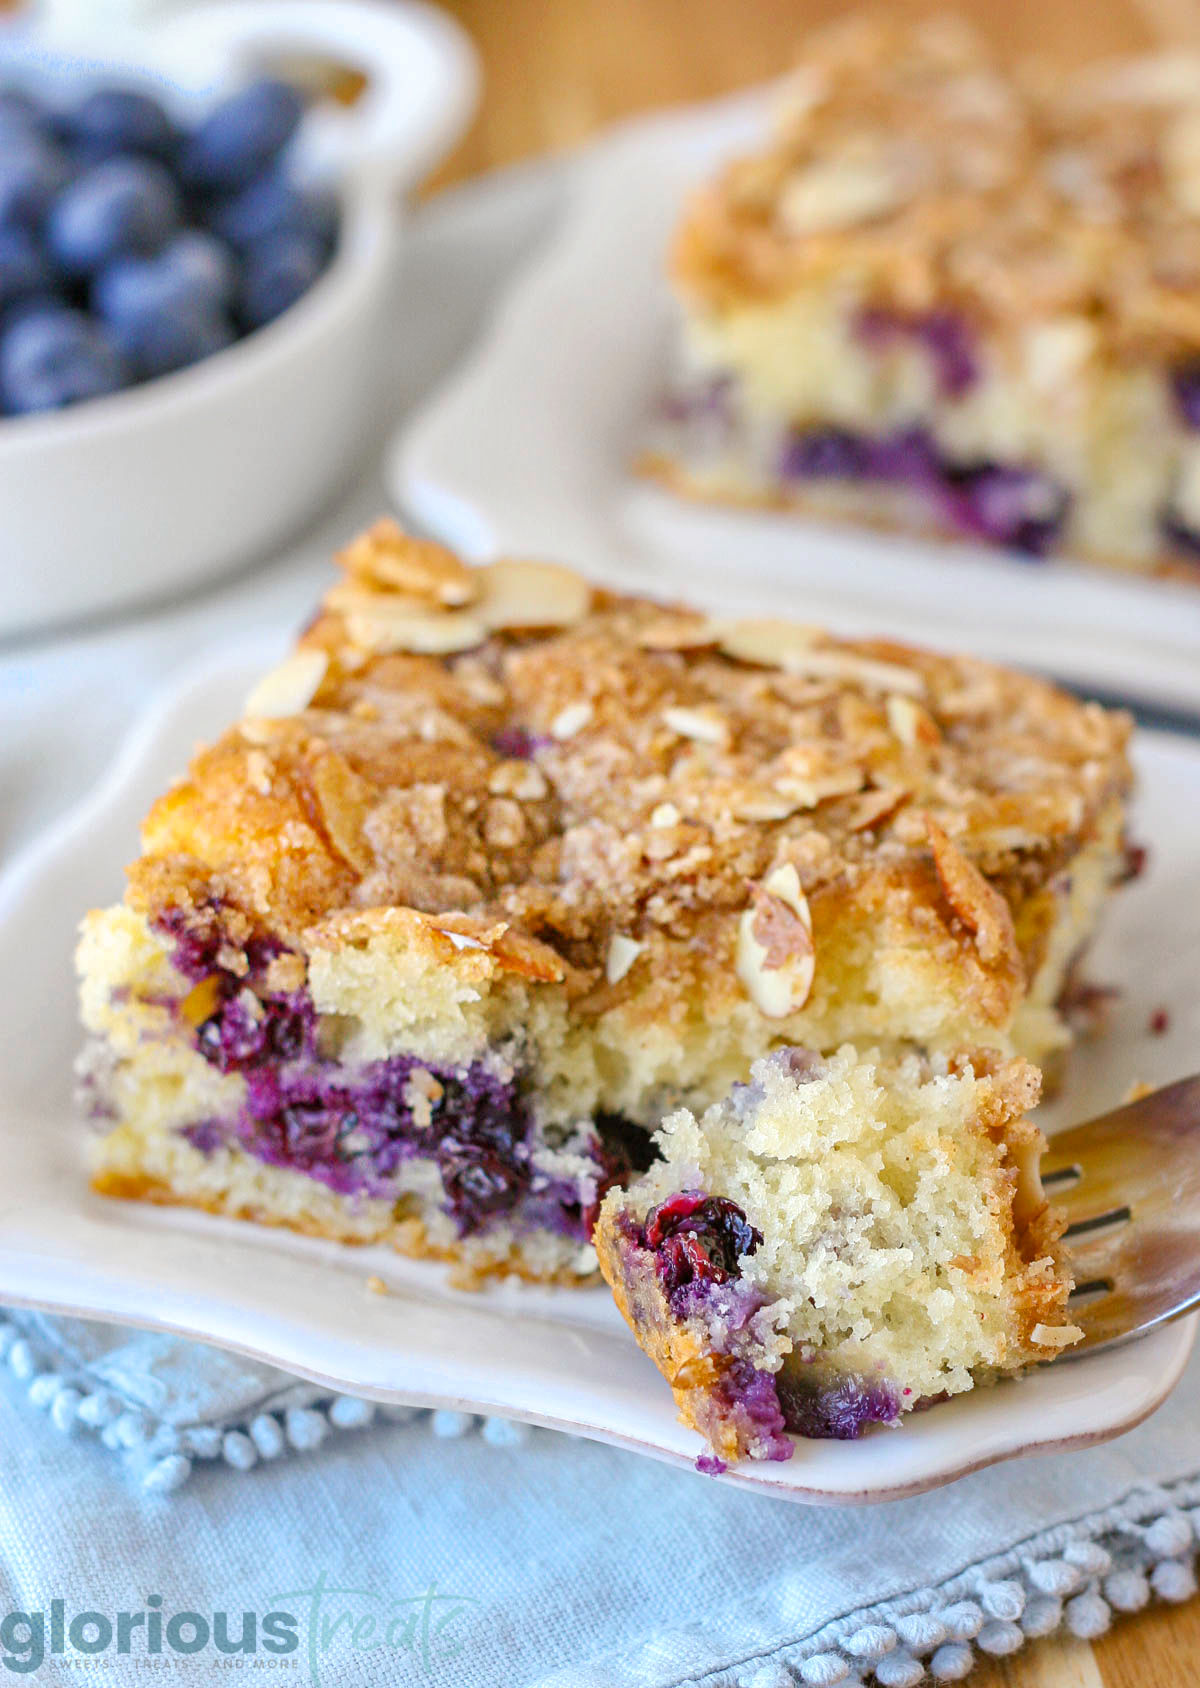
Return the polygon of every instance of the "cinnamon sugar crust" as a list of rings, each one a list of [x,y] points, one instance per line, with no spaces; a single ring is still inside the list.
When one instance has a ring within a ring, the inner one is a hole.
[[[1040,962],[1041,934],[1021,931],[1021,914],[1097,831],[1127,788],[1127,720],[1010,670],[878,640],[849,641],[785,624],[718,624],[690,611],[610,596],[557,569],[573,596],[568,625],[518,625],[479,631],[466,648],[428,655],[395,646],[422,620],[426,644],[471,610],[400,592],[358,566],[352,611],[337,587],[298,647],[321,666],[311,693],[292,714],[248,717],[196,757],[188,774],[150,810],[129,896],[138,910],[220,908],[231,943],[265,928],[301,951],[343,944],[380,910],[405,910],[409,942],[433,947],[447,967],[475,967],[561,988],[581,1014],[601,1014],[616,1001],[702,979],[714,999],[739,989],[732,964],[738,923],[771,871],[790,864],[811,912],[819,990],[823,935],[851,911],[905,927],[952,968],[983,1020],[1003,1029]],[[628,972],[611,984],[605,966],[617,936],[640,945]],[[377,553],[429,552],[385,524],[375,534]],[[485,598],[489,571],[464,571],[463,591]],[[973,925],[971,897],[988,903]]]
[[[876,11],[809,37],[768,148],[736,162],[694,198],[675,242],[672,273],[684,294],[697,306],[716,309],[775,297],[833,276],[875,302],[905,314],[949,307],[992,335],[1019,337],[1036,320],[1069,317],[1086,325],[1097,355],[1140,360],[1152,353],[1175,360],[1200,344],[1200,59],[1182,52],[1096,65],[1069,78],[1036,64],[1004,67],[963,20],[941,16],[919,25]]]

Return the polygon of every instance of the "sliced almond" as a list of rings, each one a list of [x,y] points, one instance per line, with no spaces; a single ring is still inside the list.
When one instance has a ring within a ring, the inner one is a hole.
[[[535,764],[520,760],[502,762],[489,774],[488,791],[495,796],[513,797],[525,800],[537,800],[546,796],[548,787],[544,776]]]
[[[582,700],[566,706],[554,717],[550,724],[551,735],[557,740],[564,741],[573,737],[589,723],[593,714],[593,705],[588,701]]]
[[[911,794],[908,789],[902,786],[866,790],[851,803],[847,823],[848,829],[853,832],[870,830],[895,813],[909,798]]]
[[[720,630],[719,647],[724,654],[747,663],[791,671],[795,662],[806,655],[822,635],[821,630],[814,626],[777,620],[737,620]]]
[[[941,742],[941,735],[936,723],[927,710],[910,696],[899,693],[890,693],[885,700],[885,710],[889,727],[894,736],[907,748],[925,747],[932,748]]]
[[[719,627],[707,618],[680,614],[676,616],[665,615],[650,622],[637,631],[636,641],[640,648],[653,651],[682,651],[707,648],[717,644],[720,637]]]
[[[338,853],[359,873],[366,873],[374,864],[374,854],[364,834],[364,827],[376,794],[375,788],[352,768],[346,759],[336,751],[328,751],[316,759],[311,772],[312,785],[320,808],[321,818],[330,841]]]
[[[706,705],[692,707],[686,706],[672,706],[663,710],[662,719],[669,729],[680,736],[700,742],[721,746],[728,744],[729,734],[728,723],[718,710]]]
[[[644,948],[644,945],[621,934],[616,934],[611,938],[606,958],[605,971],[607,982],[611,985],[617,984],[627,975]]]
[[[780,192],[777,209],[778,220],[788,234],[798,237],[849,227],[874,219],[895,209],[905,196],[895,174],[880,161],[849,158],[828,158],[793,173]]]
[[[813,943],[811,914],[794,864],[786,863],[774,869],[753,892],[751,903],[739,920],[735,971],[754,1004],[769,1018],[784,1018],[802,1008],[809,997],[815,972],[815,948]]]
[[[867,690],[889,691],[914,696],[923,696],[926,690],[925,680],[917,671],[878,659],[862,656],[850,651],[832,647],[812,651],[788,668],[790,672],[809,677],[847,682]]]
[[[429,919],[428,925],[450,941],[456,949],[483,951],[492,956],[503,969],[538,983],[558,983],[566,977],[567,967],[553,949],[542,941],[513,930],[506,921],[489,925],[467,914],[445,914]]]
[[[243,712],[246,717],[258,719],[276,719],[300,713],[309,706],[328,670],[328,658],[325,651],[310,646],[295,651],[259,679],[246,699]]]
[[[427,602],[448,607],[460,607],[473,602],[478,592],[477,575],[445,546],[407,534],[393,519],[384,518],[358,537],[338,555],[338,560],[349,575],[380,586],[405,593]]]
[[[414,654],[440,655],[473,648],[486,641],[487,629],[472,610],[436,612],[389,608],[386,599],[381,598],[369,611],[350,614],[346,619],[347,632],[356,645],[376,654],[403,652]]]
[[[972,934],[981,960],[988,966],[1011,959],[1020,962],[1011,909],[1003,896],[949,838],[942,827],[930,816],[926,816],[926,829],[938,878],[947,901],[955,913]]]
[[[1084,1334],[1081,1328],[1073,1325],[1051,1326],[1039,1322],[1035,1324],[1030,1334],[1030,1341],[1037,1346],[1056,1348],[1064,1348],[1080,1340]]]
[[[583,577],[560,565],[523,559],[502,559],[478,571],[480,595],[477,611],[487,628],[495,631],[561,627],[575,624],[584,619],[591,607],[592,588]]]

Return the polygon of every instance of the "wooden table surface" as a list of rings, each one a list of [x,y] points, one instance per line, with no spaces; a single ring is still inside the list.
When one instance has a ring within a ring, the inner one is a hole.
[[[794,59],[805,28],[846,11],[836,0],[441,0],[468,29],[482,55],[485,79],[481,110],[471,131],[433,183],[433,188],[519,158],[571,148],[614,119],[659,105],[701,99],[777,75]],[[1157,1606],[1138,1616],[1120,1618],[1107,1635],[1092,1643],[1052,1640],[1033,1643],[1013,1660],[982,1662],[969,1678],[970,1688],[1200,1688],[1200,1600],[1178,1608]],[[958,0],[958,7],[1005,51],[1038,54],[1065,65],[1096,55],[1179,40],[1200,46],[1200,0]],[[938,8],[937,1],[889,0],[899,13],[917,17]]]

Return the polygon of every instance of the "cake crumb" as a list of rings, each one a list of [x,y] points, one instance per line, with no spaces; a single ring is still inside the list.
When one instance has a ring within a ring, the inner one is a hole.
[[[371,1274],[366,1280],[366,1288],[371,1294],[380,1295],[386,1295],[390,1293],[387,1283],[379,1275]]]

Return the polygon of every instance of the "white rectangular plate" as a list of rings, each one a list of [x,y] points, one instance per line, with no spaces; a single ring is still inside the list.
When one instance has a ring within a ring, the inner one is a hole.
[[[261,1358],[336,1388],[379,1398],[497,1413],[573,1431],[684,1465],[702,1451],[698,1437],[676,1424],[669,1390],[627,1333],[606,1291],[502,1286],[470,1295],[451,1291],[439,1266],[403,1260],[387,1250],[347,1248],[190,1212],[103,1200],[88,1191],[81,1150],[84,1129],[72,1105],[71,1066],[78,1042],[71,957],[80,913],[119,896],[123,864],[135,853],[138,822],[149,801],[181,769],[197,738],[233,719],[265,655],[245,652],[193,676],[149,715],[98,792],[6,876],[0,894],[0,1301],[185,1332]],[[854,1443],[800,1442],[790,1463],[741,1466],[720,1480],[801,1501],[844,1504],[919,1491],[1013,1454],[1105,1439],[1136,1423],[1162,1401],[1183,1370],[1196,1327],[1191,1318],[1113,1352],[1059,1363],[1021,1380],[957,1399]],[[1118,1100],[1136,1078],[1160,1084],[1186,1073],[1200,1043],[1200,901],[1195,897],[1194,841],[1200,834],[1200,745],[1146,734],[1138,749],[1142,786],[1135,835],[1153,842],[1149,872],[1119,897],[1095,963],[1098,976],[1124,980],[1111,1037],[1079,1053],[1054,1117],[1076,1121]],[[1151,1037],[1148,1019],[1159,1005],[1172,1012],[1168,1034]],[[390,1295],[368,1292],[371,1274],[386,1280]]]
[[[394,500],[439,537],[478,559],[499,551],[556,557],[615,584],[662,596],[684,596],[723,609],[791,614],[853,632],[883,633],[975,651],[1148,703],[1200,713],[1200,584],[1129,577],[1064,561],[1038,563],[977,545],[898,537],[787,515],[722,509],[688,502],[634,477],[629,469],[664,381],[676,315],[663,277],[667,245],[686,193],[724,158],[765,135],[770,98],[762,92],[624,126],[592,150],[579,168],[573,204],[561,228],[515,284],[482,344],[394,446],[388,479]]]

